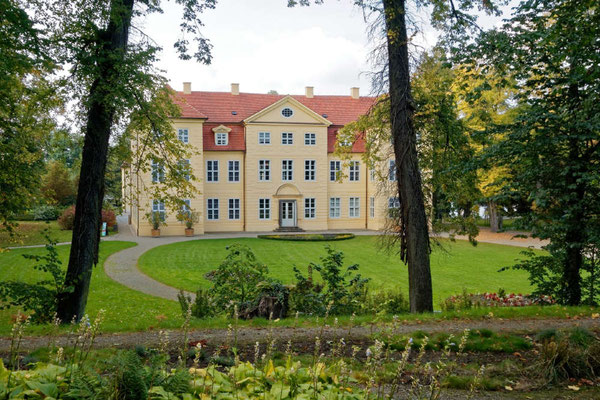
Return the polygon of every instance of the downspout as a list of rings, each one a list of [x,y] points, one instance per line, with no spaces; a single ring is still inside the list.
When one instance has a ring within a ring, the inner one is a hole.
[[[244,123],[244,150],[242,156],[243,172],[242,170],[243,182],[242,192],[243,214],[243,231],[246,232],[246,212],[247,208],[246,203],[246,185],[247,187],[246,178],[246,151],[247,147],[246,138],[246,126]]]
[[[366,164],[365,166],[365,206],[366,204],[365,211],[365,229],[368,229],[368,221],[370,209],[370,199],[368,195],[368,188],[369,172],[370,172]]]

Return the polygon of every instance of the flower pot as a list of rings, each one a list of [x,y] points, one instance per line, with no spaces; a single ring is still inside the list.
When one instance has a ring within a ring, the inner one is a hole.
[[[190,237],[194,236],[194,229],[192,228],[186,228],[185,231],[185,235],[186,237]]]
[[[151,232],[152,237],[159,237],[160,235],[160,229],[152,229]]]

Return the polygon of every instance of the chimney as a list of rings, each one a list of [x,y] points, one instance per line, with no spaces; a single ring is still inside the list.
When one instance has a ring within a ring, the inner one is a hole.
[[[191,94],[191,82],[183,82],[183,93],[186,94]]]
[[[352,87],[351,90],[351,97],[354,99],[359,99],[359,88],[357,87]]]
[[[306,86],[305,89],[305,94],[306,98],[313,98],[314,96],[314,87],[310,86]]]
[[[234,95],[239,95],[239,83],[232,83],[231,86],[231,94]]]

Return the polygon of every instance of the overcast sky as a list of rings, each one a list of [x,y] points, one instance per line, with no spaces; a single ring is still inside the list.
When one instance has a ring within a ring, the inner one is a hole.
[[[303,94],[305,86],[315,86],[315,94],[334,94],[349,95],[350,87],[357,86],[361,88],[361,95],[370,94],[369,77],[363,73],[371,70],[367,60],[371,46],[367,37],[367,27],[361,11],[352,5],[352,0],[330,0],[319,6],[288,8],[285,0],[219,0],[215,10],[207,10],[202,18],[205,24],[203,33],[213,44],[213,63],[208,67],[192,60],[186,61],[179,60],[173,48],[173,43],[180,37],[179,26],[180,11],[172,2],[165,2],[165,13],[152,15],[143,24],[142,29],[163,47],[160,67],[164,69],[172,87],[181,91],[183,81],[192,81],[192,90],[228,91],[232,82],[239,83],[241,92],[265,93],[272,89],[281,94]],[[436,33],[422,21],[422,33],[416,40],[421,46],[430,47],[436,43]],[[490,26],[499,20],[486,18],[482,24]]]

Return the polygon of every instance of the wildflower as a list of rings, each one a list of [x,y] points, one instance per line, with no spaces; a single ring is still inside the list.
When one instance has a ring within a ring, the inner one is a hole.
[[[413,338],[411,338],[413,337],[409,338],[408,343],[410,345],[414,344],[413,343]]]
[[[367,348],[366,353],[366,355],[369,359],[372,355],[372,353],[370,348]]]

